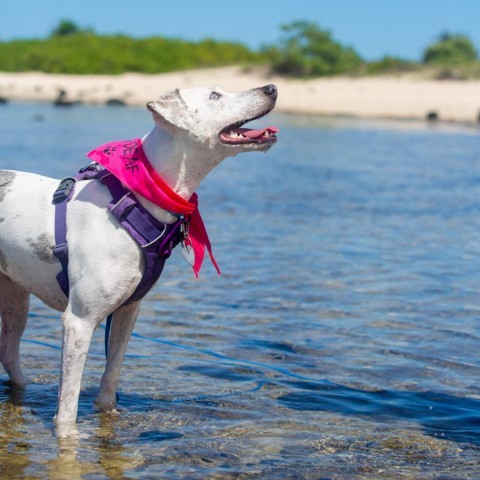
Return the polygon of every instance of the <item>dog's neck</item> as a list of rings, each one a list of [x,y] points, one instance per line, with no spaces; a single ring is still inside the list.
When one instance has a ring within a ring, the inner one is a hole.
[[[176,193],[187,200],[191,197],[205,177],[223,158],[213,158],[213,153],[195,149],[187,143],[178,141],[166,130],[156,125],[142,140],[143,150],[149,162],[171,189]],[[140,202],[151,214],[159,220],[170,224],[177,219],[174,216],[142,197],[137,195]]]

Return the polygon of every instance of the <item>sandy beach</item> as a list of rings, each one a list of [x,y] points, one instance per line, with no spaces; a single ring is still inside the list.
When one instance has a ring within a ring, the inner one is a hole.
[[[88,104],[103,104],[110,100],[120,100],[129,105],[143,105],[168,89],[215,85],[227,91],[238,91],[274,82],[279,88],[278,112],[299,113],[370,118],[415,119],[425,119],[428,114],[435,113],[440,121],[478,123],[480,111],[480,81],[436,80],[416,78],[411,75],[352,78],[341,77],[306,80],[293,80],[270,75],[260,70],[247,71],[239,66],[152,75],[128,73],[116,76],[94,75],[79,76],[36,73],[0,73],[0,96],[10,100],[53,102],[58,95],[59,90],[65,90],[67,99]]]

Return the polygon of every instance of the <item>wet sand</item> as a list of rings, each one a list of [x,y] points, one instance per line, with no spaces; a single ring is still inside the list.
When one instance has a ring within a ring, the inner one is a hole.
[[[305,80],[293,80],[267,74],[263,69],[247,71],[238,66],[152,75],[128,73],[116,76],[98,75],[60,75],[37,73],[0,73],[0,96],[10,100],[53,102],[58,96],[60,89],[65,91],[64,101],[78,101],[89,104],[103,104],[109,101],[131,105],[143,105],[165,91],[174,88],[185,88],[195,86],[217,85],[228,91],[236,91],[272,83],[278,86],[280,93],[276,111],[281,112],[373,118],[410,119],[425,119],[429,117],[443,121],[473,123],[478,123],[480,112],[480,81],[430,80],[408,75],[393,77],[382,76],[354,78],[340,77]]]

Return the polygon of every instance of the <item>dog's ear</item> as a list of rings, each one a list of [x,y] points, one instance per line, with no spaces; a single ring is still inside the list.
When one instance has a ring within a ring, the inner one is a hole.
[[[166,93],[158,98],[157,100],[147,103],[147,107],[153,114],[154,120],[167,128],[171,126],[187,130],[191,129],[193,119],[187,106],[180,93],[179,88]]]

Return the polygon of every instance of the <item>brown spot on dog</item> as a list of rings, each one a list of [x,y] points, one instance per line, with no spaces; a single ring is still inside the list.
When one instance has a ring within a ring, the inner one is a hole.
[[[37,257],[42,261],[48,263],[55,263],[55,257],[53,253],[53,240],[50,239],[48,235],[44,233],[38,236],[36,240],[30,239],[29,238],[28,242]]]
[[[0,202],[2,202],[9,191],[8,188],[12,183],[14,180],[16,176],[15,172],[7,171],[0,171]]]

